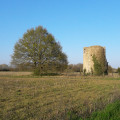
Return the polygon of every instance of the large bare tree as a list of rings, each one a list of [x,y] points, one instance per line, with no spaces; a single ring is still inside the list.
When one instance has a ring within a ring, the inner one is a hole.
[[[63,70],[65,69],[68,62],[67,63],[67,58],[66,54],[62,52],[62,48],[59,43],[55,41],[55,39],[52,34],[48,33],[48,31],[41,26],[39,26],[34,29],[27,30],[27,31],[19,41],[15,44],[14,48],[14,52],[12,56],[12,62],[10,63],[17,65],[22,65],[26,64],[33,65],[35,69],[39,69],[40,73],[47,67],[48,68],[53,67],[57,69],[61,69],[60,68]]]

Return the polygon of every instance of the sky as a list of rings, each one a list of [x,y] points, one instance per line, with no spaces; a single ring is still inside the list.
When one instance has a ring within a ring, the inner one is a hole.
[[[69,64],[83,63],[83,47],[87,47],[95,45],[98,45],[106,47],[106,54],[107,60],[111,66],[115,68],[120,67],[120,57],[119,53],[120,51],[120,0],[0,0],[0,64],[6,64],[10,65],[11,60],[11,56],[14,51],[14,47],[15,43],[19,40],[28,29],[34,28],[38,26],[42,26],[47,29],[49,33],[52,33],[56,40],[60,42],[63,52],[65,52],[68,57]]]

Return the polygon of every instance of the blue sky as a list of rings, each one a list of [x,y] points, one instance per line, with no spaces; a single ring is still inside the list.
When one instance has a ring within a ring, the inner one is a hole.
[[[55,36],[56,40],[60,42],[64,52],[67,54],[69,63],[75,64],[83,62],[83,47],[95,45],[100,45],[106,47],[106,54],[108,62],[111,66],[116,68],[120,66],[120,57],[119,53],[120,49],[120,0],[0,0],[0,64],[9,64],[11,60],[11,56],[13,53],[14,46],[16,42],[20,39],[27,30],[28,29],[41,25],[47,29],[51,33]]]

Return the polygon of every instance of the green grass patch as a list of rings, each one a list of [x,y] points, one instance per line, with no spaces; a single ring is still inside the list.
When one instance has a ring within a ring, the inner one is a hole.
[[[100,111],[94,112],[90,118],[86,119],[87,120],[120,120],[120,101],[116,101],[116,102],[110,104],[105,107],[106,108]],[[81,118],[80,120],[82,120]]]
[[[90,116],[91,117],[85,118],[87,117],[84,118],[78,117],[75,111],[69,112],[68,113],[68,119],[73,120],[120,120],[120,100],[119,102],[118,100],[114,102],[109,104],[102,110],[97,110],[97,111],[92,113]]]

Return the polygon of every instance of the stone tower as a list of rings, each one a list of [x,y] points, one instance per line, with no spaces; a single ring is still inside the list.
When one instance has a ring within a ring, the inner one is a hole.
[[[92,73],[94,70],[93,56],[95,56],[98,61],[102,62],[105,67],[106,71],[107,71],[108,64],[107,63],[106,56],[106,52],[105,47],[97,46],[92,46],[88,47],[84,47],[83,54],[83,70],[85,70],[87,74],[88,73]]]

